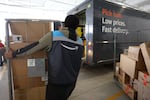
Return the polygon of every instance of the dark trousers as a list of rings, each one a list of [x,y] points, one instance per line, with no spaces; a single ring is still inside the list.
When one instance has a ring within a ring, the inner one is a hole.
[[[75,83],[66,85],[60,85],[56,84],[58,85],[54,84],[48,83],[46,91],[46,100],[67,100],[71,94],[75,87]]]
[[[3,66],[2,56],[0,54],[0,66]]]
[[[3,66],[3,62],[2,58],[4,54],[5,50],[4,48],[2,49],[0,49],[0,66]]]

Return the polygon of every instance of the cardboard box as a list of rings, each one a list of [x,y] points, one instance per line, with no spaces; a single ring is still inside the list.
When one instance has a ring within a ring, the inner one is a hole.
[[[120,68],[126,73],[133,79],[136,78],[137,80],[138,76],[138,71],[145,71],[146,69],[144,61],[142,59],[138,61],[136,61],[128,57],[128,55],[121,54],[120,61]]]
[[[50,26],[49,22],[31,22],[27,23],[27,41],[37,41],[43,36],[47,33],[50,32],[49,27],[50,27],[49,24]]]
[[[144,87],[144,91],[142,97],[143,100],[150,100],[150,88],[146,87]],[[140,98],[140,100],[141,100],[141,99]]]
[[[128,57],[136,61],[137,63],[137,65],[136,70],[139,71],[147,71],[146,67],[143,56],[141,51],[140,46],[129,46],[128,53]]]
[[[45,84],[46,83],[42,81],[41,78],[42,77],[28,77],[28,73],[27,75],[28,71],[27,64],[27,59],[25,58],[15,58],[17,59],[12,59],[11,62],[12,69],[13,73],[14,85],[15,89],[22,89],[34,87],[44,86]]]
[[[132,78],[136,77],[135,76],[135,75],[136,61],[129,58],[127,55],[121,54],[120,61],[120,68]]]
[[[142,84],[150,88],[150,76],[146,73],[144,73],[140,71],[139,72],[138,80],[142,83],[144,83]]]
[[[51,31],[49,27],[51,27],[50,24],[52,22],[44,21],[46,22],[42,21],[44,22],[40,21],[41,22],[34,21],[36,22],[32,21],[21,21],[19,22],[10,22],[10,26],[12,34],[17,35],[22,35],[22,37],[25,43],[26,42],[30,42],[37,41],[43,36],[47,33]]]
[[[12,34],[17,35],[22,35],[23,40],[26,41],[26,40],[27,26],[25,22],[11,22],[10,25],[10,27]]]
[[[136,91],[138,91],[138,88],[139,84],[138,86],[139,82],[136,78],[133,83],[133,89]]]
[[[16,89],[14,95],[15,93],[15,100],[45,100],[45,97],[46,93],[45,95],[46,91],[46,87],[44,86],[42,87],[38,87],[27,89]]]
[[[140,46],[144,59],[148,73],[150,74],[150,42],[145,42],[147,43],[142,43]]]
[[[11,60],[11,65],[13,73],[13,77],[15,90],[15,100],[45,100],[45,82],[41,80],[41,77],[28,77],[27,59],[31,59],[42,58],[46,59],[46,52],[41,50],[30,55],[22,56],[15,58]],[[37,41],[47,33],[51,31],[50,24],[52,22],[44,21],[31,21],[21,20],[23,21],[11,22],[10,23],[10,27],[12,34],[17,36],[15,39],[18,39],[18,35],[19,36],[21,36],[21,40],[18,41],[24,40],[21,42],[23,43],[16,43],[14,44],[13,40],[13,36],[11,36],[9,37],[10,41],[10,47],[14,50],[16,50],[24,47],[36,41]]]
[[[118,74],[118,79],[119,83],[123,86],[124,84],[129,85],[132,87],[133,87],[133,79],[130,78],[129,75],[128,76],[125,72],[121,71],[121,74]]]
[[[125,73],[121,70],[123,69],[119,68],[118,79],[118,80],[121,85],[124,84],[124,79],[125,81],[124,77],[125,79]]]
[[[16,43],[22,43],[23,41],[22,35],[12,35],[12,41]]]
[[[41,80],[41,77],[28,77],[28,73],[27,60],[30,59],[46,58],[46,54],[45,51],[38,51],[30,55],[22,56],[15,58],[11,59],[11,63],[13,74],[14,85],[15,89],[22,89],[34,87],[44,86],[45,84],[45,82]],[[30,44],[28,43],[25,42],[21,43],[16,43],[10,44],[10,48],[14,49],[12,50],[18,50],[16,49],[24,47]]]
[[[134,90],[130,85],[123,84],[123,89],[126,94],[132,99],[130,100],[137,100],[137,92],[135,91]]]
[[[132,86],[133,84],[133,80],[130,76],[125,73],[123,77],[123,80],[124,84],[131,85],[129,86],[134,87]]]
[[[12,50],[16,50],[24,47],[30,44],[26,42],[20,43],[16,43],[12,42],[10,45],[10,47]]]
[[[19,57],[20,58],[46,58],[46,52],[43,50],[39,50],[41,51],[38,51],[32,54]],[[31,43],[24,42],[22,43],[14,43],[10,44],[10,48],[14,50],[14,51],[18,49],[22,48],[30,44]]]
[[[138,96],[137,100],[150,100],[150,95],[149,97],[150,93],[150,88],[146,86],[142,85],[144,84],[140,82],[138,84]]]
[[[139,60],[141,56],[142,56],[141,51],[139,46],[129,46],[128,51],[128,57],[137,61]]]

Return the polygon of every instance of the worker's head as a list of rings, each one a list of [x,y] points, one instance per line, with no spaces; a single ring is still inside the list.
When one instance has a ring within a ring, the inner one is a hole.
[[[61,30],[62,27],[62,23],[59,21],[55,21],[54,24],[54,30]]]
[[[73,15],[68,15],[65,19],[64,26],[67,27],[68,27],[69,33],[69,39],[71,39],[75,41],[77,40],[77,35],[75,31],[79,24],[79,20],[77,16]]]
[[[77,28],[79,24],[79,20],[77,16],[73,15],[68,15],[65,19],[65,23],[64,21],[65,27],[66,27],[70,28],[75,29]]]

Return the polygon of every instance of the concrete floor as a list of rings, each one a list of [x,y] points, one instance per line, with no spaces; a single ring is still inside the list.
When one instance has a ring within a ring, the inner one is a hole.
[[[76,87],[71,96],[69,100],[130,100],[124,93],[121,88],[117,85],[115,80],[113,78],[113,69],[112,65],[106,66],[107,65],[102,66],[98,65],[100,66],[92,67],[88,67],[81,68],[79,76]]]
[[[7,72],[8,74],[6,66],[2,66],[4,67],[0,67],[0,100],[9,100],[9,95],[8,82],[8,77],[6,76],[8,76]]]
[[[116,83],[113,78],[113,67],[111,66],[98,66],[94,67],[82,67],[80,71],[76,87],[71,96],[69,99],[70,100],[130,100],[124,93],[121,89]],[[0,69],[0,100],[9,100],[8,87],[7,66],[6,68],[4,65],[4,67]]]

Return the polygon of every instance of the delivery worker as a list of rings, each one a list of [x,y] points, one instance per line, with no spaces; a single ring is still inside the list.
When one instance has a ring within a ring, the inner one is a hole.
[[[48,33],[38,41],[31,44],[23,48],[19,49],[15,51],[10,50],[4,55],[8,58],[11,58],[24,55],[26,54],[30,54],[44,48],[48,47],[48,83],[46,93],[46,100],[67,100],[71,94],[75,87],[80,68],[82,53],[83,55],[83,47],[82,40],[78,37],[77,36],[75,31],[77,27],[79,24],[79,19],[74,15],[68,15],[65,20],[64,25],[65,27],[62,28],[62,30],[55,30],[51,35],[51,32]]]

